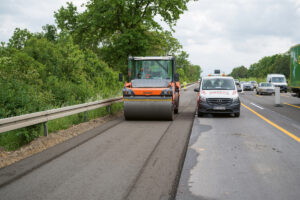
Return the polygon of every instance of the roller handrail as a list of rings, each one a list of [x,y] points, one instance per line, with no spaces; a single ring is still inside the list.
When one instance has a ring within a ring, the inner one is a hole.
[[[69,106],[56,109],[54,109],[28,114],[12,117],[1,119],[0,120],[0,133],[2,133],[13,130],[26,127],[37,124],[44,123],[48,121],[80,113],[95,109],[106,106],[108,106],[114,103],[120,102],[122,101],[122,97],[116,97],[114,98],[113,98],[86,103]]]

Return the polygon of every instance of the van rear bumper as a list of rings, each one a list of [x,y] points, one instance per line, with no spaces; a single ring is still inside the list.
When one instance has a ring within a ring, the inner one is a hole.
[[[286,93],[287,89],[287,86],[280,86],[280,91],[285,91]]]

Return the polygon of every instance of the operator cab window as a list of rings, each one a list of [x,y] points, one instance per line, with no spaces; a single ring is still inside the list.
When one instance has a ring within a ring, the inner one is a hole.
[[[129,72],[128,74],[129,80],[140,79],[166,79],[171,80],[172,78],[172,62],[169,60],[134,60],[136,61],[131,61],[129,64]]]

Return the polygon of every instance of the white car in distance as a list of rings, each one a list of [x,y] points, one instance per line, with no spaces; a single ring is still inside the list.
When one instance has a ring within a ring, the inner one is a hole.
[[[258,87],[256,89],[256,94],[262,95],[263,94],[269,94],[271,95],[275,93],[275,88],[271,83],[263,82],[261,83],[259,83]]]

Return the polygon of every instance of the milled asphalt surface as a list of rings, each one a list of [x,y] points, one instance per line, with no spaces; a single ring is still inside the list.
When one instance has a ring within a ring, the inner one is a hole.
[[[107,130],[96,135],[91,139],[70,150],[54,159],[40,166],[29,173],[0,188],[0,199],[20,199],[24,200],[47,199],[99,199],[103,200],[136,199],[171,199],[176,194],[176,188],[183,162],[187,143],[189,138],[195,111],[195,94],[190,87],[187,91],[181,94],[179,113],[173,122],[167,121],[121,121]],[[47,155],[42,153],[38,156],[42,157]]]
[[[246,200],[260,199],[269,200],[298,200],[300,196],[300,143],[285,134],[273,126],[266,122],[244,107],[241,107],[241,114],[240,118],[236,118],[225,115],[206,115],[200,118],[195,118],[193,128],[185,161],[177,191],[176,200],[211,200],[215,199]],[[285,106],[278,108],[273,105],[272,97],[258,97],[253,93],[247,92],[240,97],[244,104],[283,128],[286,130],[299,137],[300,131],[300,113],[298,108],[290,108]],[[293,97],[286,97],[285,101],[295,104],[300,103],[300,99]],[[261,106],[263,109],[253,106],[251,103]]]

